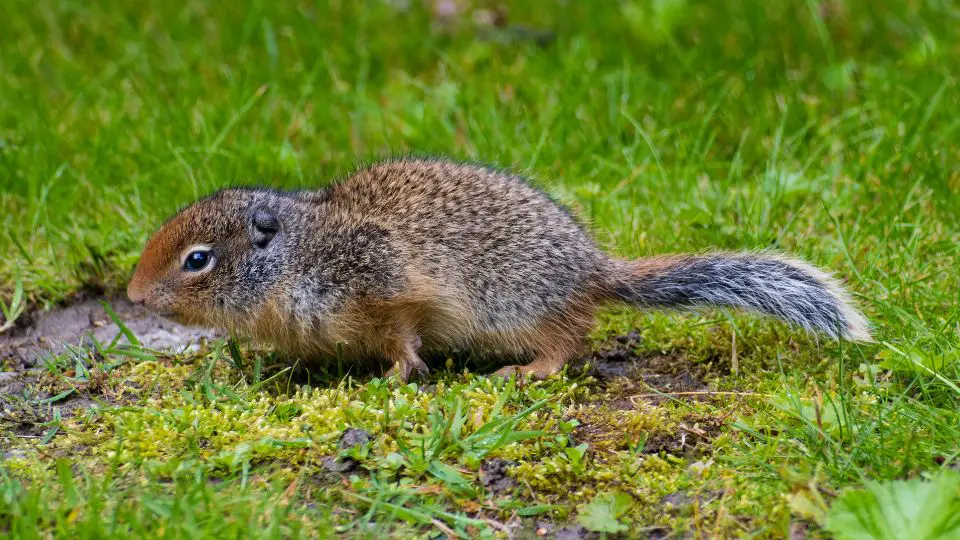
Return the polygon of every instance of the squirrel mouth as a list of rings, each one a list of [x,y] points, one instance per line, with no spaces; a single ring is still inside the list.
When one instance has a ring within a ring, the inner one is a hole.
[[[175,322],[181,322],[182,317],[174,311],[170,310],[160,310],[155,309],[151,310],[153,314],[166,319],[169,319]]]
[[[170,311],[155,311],[154,313],[159,316],[166,319],[181,325],[190,326],[198,326],[204,324],[203,320],[199,320],[194,316],[188,316],[178,312]]]

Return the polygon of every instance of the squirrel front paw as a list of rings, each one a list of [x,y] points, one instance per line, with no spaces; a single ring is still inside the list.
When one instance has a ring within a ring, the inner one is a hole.
[[[418,357],[416,362],[404,361],[395,363],[393,367],[388,370],[385,375],[387,377],[397,377],[401,382],[405,383],[409,381],[412,375],[416,380],[426,380],[429,374],[429,367]]]

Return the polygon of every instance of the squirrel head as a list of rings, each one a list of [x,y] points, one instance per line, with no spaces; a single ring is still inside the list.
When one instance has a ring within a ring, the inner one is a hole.
[[[201,200],[184,209],[162,226],[148,241],[127,290],[129,298],[165,316],[185,323],[226,328],[235,328],[253,314],[251,310],[269,296],[270,289],[278,283],[285,268],[283,253],[288,239],[282,216],[291,202],[277,192],[252,189],[227,189]]]

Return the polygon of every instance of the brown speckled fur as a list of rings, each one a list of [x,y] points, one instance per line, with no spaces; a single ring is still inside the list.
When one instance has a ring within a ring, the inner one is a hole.
[[[568,212],[517,176],[478,166],[435,160],[406,159],[380,163],[357,172],[324,190],[284,192],[267,189],[226,189],[193,204],[174,217],[149,240],[128,290],[130,298],[185,322],[223,328],[271,344],[290,355],[311,358],[339,350],[355,357],[384,356],[404,381],[413,372],[426,373],[427,367],[417,354],[419,347],[477,346],[516,357],[533,356],[532,364],[504,368],[501,373],[524,372],[544,376],[559,370],[568,359],[577,356],[598,307],[613,299],[645,306],[674,307],[724,304],[772,314],[813,330],[859,339],[869,338],[865,320],[850,304],[843,290],[825,274],[799,261],[763,254],[718,254],[619,261],[604,254]],[[184,270],[184,257],[199,246],[209,249],[214,261],[201,271]],[[776,295],[752,292],[758,282],[776,291]],[[262,229],[258,218],[279,224],[278,230]]]

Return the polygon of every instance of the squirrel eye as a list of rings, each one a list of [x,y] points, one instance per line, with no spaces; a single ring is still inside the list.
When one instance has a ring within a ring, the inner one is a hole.
[[[189,253],[185,259],[183,267],[185,270],[194,272],[202,270],[210,263],[211,257],[209,250],[196,250]]]

